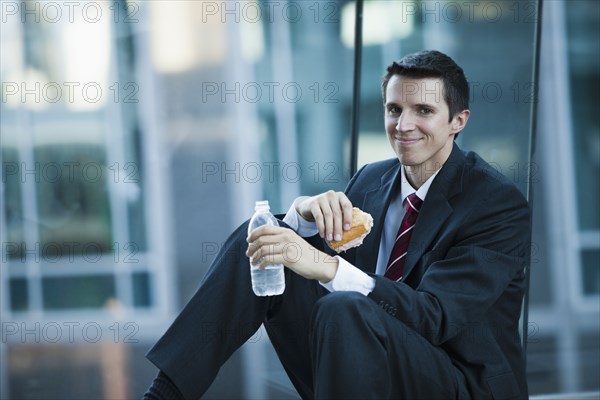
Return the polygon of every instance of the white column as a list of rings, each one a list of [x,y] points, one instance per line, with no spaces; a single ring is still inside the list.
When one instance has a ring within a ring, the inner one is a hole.
[[[227,166],[231,168],[238,163],[242,172],[249,162],[260,162],[258,110],[255,103],[249,102],[242,98],[240,102],[227,107],[231,112],[231,119]],[[240,350],[244,380],[244,397],[251,399],[261,399],[267,397],[264,382],[264,373],[266,368],[265,351],[266,341],[262,340],[247,342]],[[234,87],[237,81],[242,85],[255,81],[254,67],[242,57],[240,23],[227,23],[228,43],[228,54],[226,74],[227,87]],[[254,201],[262,199],[261,181],[254,183],[246,181],[243,176],[233,187],[232,199],[235,205],[231,210],[232,219],[236,225],[252,215],[254,208]],[[262,325],[258,334],[263,330]]]
[[[539,326],[539,333],[556,332],[558,349],[557,360],[561,392],[573,392],[577,390],[577,374],[578,358],[576,348],[576,328],[570,300],[576,287],[571,269],[580,267],[577,239],[576,189],[574,171],[573,147],[572,116],[569,102],[570,94],[565,19],[565,1],[549,1],[544,4],[540,59],[538,138],[538,153],[543,159],[544,192],[537,194],[543,196],[547,203],[545,219],[549,221],[546,247],[550,261],[551,281],[550,291],[553,295],[553,319],[548,320],[552,326]],[[531,270],[534,275],[536,264]]]

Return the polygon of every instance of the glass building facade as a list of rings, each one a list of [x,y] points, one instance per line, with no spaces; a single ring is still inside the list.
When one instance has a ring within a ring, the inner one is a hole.
[[[0,397],[10,399],[91,398],[140,398],[157,372],[143,355],[162,334],[194,292],[230,231],[251,215],[255,199],[269,199],[273,211],[284,214],[295,197],[344,188],[350,177],[355,25],[355,1],[67,1],[1,1],[0,74],[2,80],[0,110],[2,178],[0,185],[1,234],[0,309],[3,335],[0,345]],[[358,165],[394,156],[385,136],[380,82],[386,66],[403,55],[423,49],[437,49],[450,55],[464,68],[471,86],[471,119],[457,141],[461,147],[476,151],[529,196],[534,216],[527,352],[529,386],[531,395],[600,392],[600,185],[600,125],[598,121],[600,53],[600,4],[595,1],[547,0],[540,15],[537,1],[363,1],[359,122]],[[206,398],[298,398],[262,328],[223,367]],[[534,53],[539,45],[539,81],[534,80]],[[535,109],[537,113],[537,136],[530,136]]]

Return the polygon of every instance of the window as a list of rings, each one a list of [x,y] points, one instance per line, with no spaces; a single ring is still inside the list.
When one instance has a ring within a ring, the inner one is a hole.
[[[465,4],[454,2],[365,1],[364,6],[363,32],[364,36],[361,95],[361,131],[359,149],[359,167],[366,162],[388,156],[393,157],[383,125],[383,111],[381,89],[372,82],[379,82],[387,66],[401,55],[425,49],[436,49],[448,54],[463,67],[470,85],[470,106],[472,113],[466,128],[457,139],[457,143],[466,149],[476,151],[520,188],[523,193],[527,192],[529,166],[529,136],[532,104],[534,100],[533,83],[533,37],[537,20],[535,2],[496,2]]]
[[[155,295],[160,287],[157,259],[149,256],[148,198],[146,159],[151,152],[142,140],[139,119],[140,95],[130,56],[131,34],[124,25],[99,17],[127,9],[125,4],[88,2],[72,9],[71,20],[58,3],[30,2],[11,5],[24,8],[14,15],[7,7],[2,28],[2,50],[10,49],[11,57],[3,57],[2,70],[2,209],[2,283],[10,294],[2,304],[3,321],[67,317],[71,311],[85,310],[88,318],[105,318],[113,312],[151,313],[166,307],[165,297]]]
[[[599,345],[600,310],[598,251],[600,244],[597,204],[599,200],[597,180],[598,170],[598,121],[592,114],[598,103],[598,92],[589,88],[597,86],[599,51],[596,38],[600,16],[599,3],[592,1],[553,1],[544,3],[541,45],[537,148],[534,163],[539,174],[533,184],[533,239],[531,270],[530,335],[528,359],[530,393],[557,393],[597,392],[600,367],[597,355]]]
[[[0,398],[77,397],[133,398],[146,389],[156,372],[143,356],[194,292],[231,229],[251,215],[255,199],[268,199],[274,212],[284,212],[296,195],[343,189],[348,179],[356,1],[107,1],[51,2],[1,1],[1,136],[0,228],[2,251],[0,282],[2,337],[0,344]],[[385,135],[379,82],[387,64],[401,55],[426,48],[443,50],[464,66],[472,89],[472,118],[458,140],[459,146],[477,151],[525,192],[530,182],[534,184],[534,239],[532,265],[528,375],[531,395],[598,390],[599,274],[599,130],[597,117],[599,53],[598,45],[599,5],[598,1],[545,1],[540,97],[531,81],[537,1],[496,1],[472,2],[364,0],[359,165],[393,155]],[[292,398],[295,394],[262,329],[225,365],[207,397]],[[540,104],[537,159],[529,160],[529,126],[533,104]],[[72,383],[67,393],[62,384],[65,377]]]
[[[600,107],[600,92],[589,88],[598,88],[600,84],[598,72],[600,68],[600,50],[597,41],[593,39],[598,30],[600,18],[598,5],[591,2],[578,4],[578,7],[566,7],[566,24],[567,34],[570,39],[568,45],[568,64],[570,87],[570,104],[572,115],[573,146],[577,196],[577,220],[581,265],[578,291],[583,299],[592,300],[597,304],[600,299],[600,211],[597,205],[600,203],[600,184],[597,178],[600,174],[600,125],[595,111]]]

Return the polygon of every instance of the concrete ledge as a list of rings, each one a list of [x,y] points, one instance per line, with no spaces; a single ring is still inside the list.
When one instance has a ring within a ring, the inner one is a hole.
[[[556,394],[540,395],[530,396],[530,400],[600,400],[600,392],[578,392],[580,393]]]

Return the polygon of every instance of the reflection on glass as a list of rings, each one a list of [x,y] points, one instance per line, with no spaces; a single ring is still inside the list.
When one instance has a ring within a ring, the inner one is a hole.
[[[577,6],[566,7],[567,15],[567,31],[571,39],[568,52],[571,92],[571,106],[573,118],[574,145],[577,188],[578,222],[581,230],[600,230],[600,183],[597,178],[600,174],[600,123],[598,117],[598,111],[600,107],[600,93],[597,89],[600,85],[600,78],[598,72],[600,68],[600,51],[597,38],[600,21],[600,14],[597,2],[577,2]]]
[[[73,249],[75,254],[103,253],[110,251],[112,241],[111,220],[106,181],[107,170],[102,166],[106,165],[102,149],[92,144],[71,144],[67,147],[59,144],[53,145],[36,146],[36,161],[45,173],[38,186],[38,206],[41,249],[67,256]]]
[[[589,250],[583,250],[581,253],[582,275],[581,276],[582,280],[583,294],[587,296],[600,296],[600,249],[593,249]]]
[[[115,243],[120,252],[101,258],[121,261],[121,265],[83,263],[76,273],[91,276],[42,276],[42,309],[69,316],[69,310],[105,309],[116,302],[132,307],[132,321],[160,304],[158,271],[174,275],[177,285],[165,287],[183,304],[192,294],[219,246],[238,220],[230,215],[245,207],[250,210],[255,200],[239,194],[243,185],[252,187],[250,193],[270,199],[275,211],[286,211],[293,193],[314,194],[331,189],[342,190],[347,182],[354,29],[354,2],[314,1],[268,2],[146,1],[81,2],[76,17],[85,3],[101,6],[104,18],[96,25],[34,23],[21,24],[19,16],[8,22],[18,24],[17,34],[2,27],[2,49],[15,57],[2,58],[2,82],[25,82],[28,88],[55,82],[37,103],[30,94],[24,103],[17,94],[2,102],[2,161],[21,163],[18,140],[8,144],[5,135],[22,132],[31,135],[31,151],[40,171],[35,196],[38,211],[34,223],[48,258],[61,251],[65,260],[71,248],[94,259],[93,251],[111,251]],[[380,80],[387,64],[405,54],[430,47],[446,52],[464,66],[472,86],[472,117],[459,145],[477,151],[523,189],[527,184],[529,107],[534,100],[530,73],[536,2],[384,1],[365,1],[363,67],[359,164],[393,156],[384,131]],[[570,55],[574,110],[588,110],[576,115],[578,192],[581,229],[597,229],[597,139],[592,110],[597,109],[597,93],[588,89],[597,81],[597,47],[590,46],[596,11],[587,8],[565,6],[572,24],[569,37],[577,43]],[[562,336],[545,328],[530,346],[531,393],[561,391]],[[148,192],[149,182],[167,192],[169,209],[163,210],[172,224],[173,263],[127,266],[125,258],[154,260],[157,244],[155,199]],[[9,242],[24,242],[22,176],[14,175],[3,181],[4,197],[2,216]],[[20,276],[7,277],[11,310],[30,314],[37,280]],[[22,368],[8,378],[16,395],[53,373],[53,367]],[[597,295],[597,251],[581,252],[584,295]],[[40,393],[56,397],[85,397],[90,387],[65,389],[41,385]],[[153,376],[141,368],[127,372],[133,398]],[[588,337],[578,369],[598,370],[584,350],[598,349]],[[98,365],[88,364],[91,385],[99,385]],[[29,129],[19,130],[16,112],[25,111]],[[216,382],[216,398],[232,388]],[[68,96],[68,81],[77,81],[72,102]],[[151,146],[159,146],[160,157],[147,159]],[[169,322],[160,321],[159,328],[144,331],[156,336]],[[128,363],[146,363],[141,350]],[[100,101],[90,101],[97,86],[103,90]],[[122,23],[127,12],[135,12],[134,22]],[[152,175],[150,166],[157,165],[165,176]],[[59,88],[63,94],[58,102],[51,101]],[[60,274],[61,266],[50,265],[53,274]],[[121,8],[119,22],[115,24],[116,6]],[[81,90],[89,82],[87,102]],[[556,300],[549,292],[545,308]],[[597,381],[587,378],[591,389],[597,388]],[[32,358],[44,350],[29,349]],[[231,397],[244,397],[241,387]],[[89,247],[67,245],[74,240]],[[20,256],[17,246],[8,255]],[[269,362],[280,372],[276,358]],[[276,379],[280,391],[285,379]],[[235,365],[231,370],[252,370]],[[60,351],[73,354],[73,346]],[[269,387],[267,394],[282,393]],[[101,388],[93,394],[102,398]]]
[[[225,29],[226,24],[222,23],[219,15],[213,18],[206,17],[208,6],[220,7],[222,3],[207,3],[191,1],[155,1],[149,3],[150,16],[152,24],[151,37],[153,63],[160,72],[170,74],[177,74],[192,70],[202,65],[207,66],[218,66],[225,60],[227,47],[226,45],[227,33]]]
[[[14,278],[9,280],[10,302],[10,309],[13,311],[24,311],[29,307],[28,298],[28,284],[26,278]]]
[[[44,305],[44,310],[58,310],[102,308],[109,307],[114,303],[115,293],[115,277],[108,275],[91,275],[89,276],[57,277],[47,277],[42,279],[42,285]]]
[[[132,275],[133,295],[133,305],[136,307],[149,307],[152,303],[152,297],[150,287],[151,277],[149,273],[145,272],[137,272]]]
[[[407,38],[413,33],[415,12],[416,4],[408,2],[402,1],[376,0],[378,1],[366,1],[363,5],[363,20],[368,21],[377,21],[377,23],[371,23],[363,25],[362,40],[363,46],[383,45],[386,43]],[[344,5],[342,11],[342,15],[341,34],[344,45],[349,48],[353,48],[354,44],[355,16],[355,10],[356,2],[352,1]]]
[[[4,208],[2,214],[6,228],[7,236],[4,242],[2,252],[6,251],[9,258],[19,258],[23,256],[25,247],[23,225],[22,195],[20,182],[21,178],[21,164],[19,160],[17,147],[2,145],[2,182],[4,186],[3,200]],[[11,130],[2,123],[3,132],[11,132]]]

